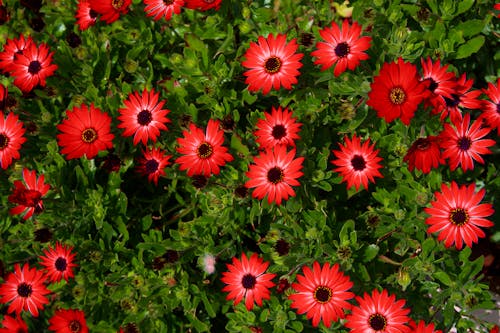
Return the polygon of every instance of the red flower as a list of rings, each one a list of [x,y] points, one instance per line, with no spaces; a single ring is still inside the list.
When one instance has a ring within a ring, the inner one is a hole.
[[[229,293],[226,297],[227,300],[234,299],[234,305],[237,305],[244,297],[247,310],[252,310],[255,302],[258,306],[262,306],[263,299],[270,299],[270,293],[269,289],[275,285],[271,280],[277,275],[265,272],[269,265],[269,262],[265,262],[254,252],[249,260],[243,252],[242,254],[241,261],[233,256],[232,260],[232,264],[226,264],[228,272],[224,272],[221,281],[227,285],[221,290]]]
[[[245,83],[249,84],[248,90],[255,92],[261,89],[264,96],[273,88],[278,91],[281,85],[290,91],[292,85],[298,82],[296,78],[301,73],[297,70],[303,65],[300,62],[304,54],[294,54],[299,46],[294,38],[290,43],[286,44],[286,35],[278,34],[276,38],[272,33],[266,38],[260,36],[257,43],[251,42],[249,47],[244,56],[246,60],[242,62],[243,67],[250,68],[244,74],[247,78]]]
[[[340,151],[332,151],[337,158],[330,162],[338,167],[333,170],[343,175],[343,181],[347,182],[347,187],[350,188],[354,186],[358,191],[362,183],[365,189],[368,189],[368,181],[375,182],[374,177],[384,178],[383,177],[379,170],[382,166],[378,163],[383,160],[377,155],[380,150],[374,150],[374,144],[370,146],[370,139],[366,140],[361,146],[361,140],[355,134],[350,141],[348,137],[344,137],[345,145],[339,143]]]
[[[481,128],[481,120],[474,121],[469,129],[470,119],[470,114],[466,113],[463,120],[461,115],[456,116],[459,117],[452,122],[453,126],[444,123],[444,130],[440,133],[441,141],[441,145],[444,150],[443,154],[443,158],[449,159],[449,164],[452,171],[456,169],[459,165],[465,171],[474,169],[474,161],[484,164],[481,154],[491,154],[492,152],[488,147],[495,145],[495,141],[490,139],[481,139],[490,132],[490,128]]]
[[[70,159],[79,158],[85,155],[87,159],[92,159],[101,151],[107,149],[112,148],[112,140],[114,136],[110,131],[111,118],[107,113],[103,112],[98,108],[94,108],[92,103],[89,110],[85,104],[80,107],[73,107],[73,111],[67,110],[66,112],[68,118],[62,121],[57,127],[62,133],[57,135],[58,145],[62,147],[61,154],[67,154],[66,159]]]
[[[23,218],[26,220],[36,213],[43,211],[43,204],[42,197],[47,193],[50,188],[50,185],[44,183],[44,176],[43,174],[37,179],[35,170],[31,171],[25,168],[23,170],[23,177],[24,183],[18,180],[17,179],[14,183],[15,188],[13,192],[8,198],[9,202],[19,205],[9,210],[11,215],[25,214]]]
[[[75,17],[77,20],[77,25],[79,26],[79,30],[85,30],[92,26],[96,23],[97,19],[98,13],[90,7],[90,4],[88,0],[79,0]]]
[[[454,73],[447,71],[449,65],[441,66],[439,58],[434,64],[430,58],[425,59],[421,58],[422,70],[423,70],[422,81],[428,81],[428,89],[430,93],[427,99],[432,107],[437,108],[444,103],[444,97],[448,98],[452,98],[452,94],[455,92],[456,82],[456,77]]]
[[[116,127],[125,129],[122,135],[125,137],[134,135],[133,142],[135,146],[140,140],[145,146],[149,138],[154,142],[160,134],[160,130],[167,130],[165,124],[171,122],[166,116],[171,110],[161,108],[165,105],[165,100],[159,101],[159,93],[155,93],[154,88],[149,92],[144,88],[142,96],[137,92],[129,94],[128,98],[124,103],[127,107],[119,109],[120,116],[117,118],[122,122]]]
[[[422,137],[417,139],[412,145],[405,156],[403,160],[408,163],[408,167],[411,172],[415,168],[421,171],[426,174],[430,172],[432,168],[437,168],[440,164],[444,164],[444,160],[441,154],[440,145],[439,143],[440,141],[438,136],[431,136],[427,137]]]
[[[458,250],[462,249],[464,243],[469,247],[478,242],[478,238],[485,237],[485,233],[478,227],[492,227],[494,223],[484,218],[495,213],[491,204],[479,204],[485,194],[484,188],[475,193],[475,184],[465,185],[459,187],[453,180],[450,188],[444,184],[441,187],[441,192],[435,192],[436,200],[431,202],[432,207],[424,208],[424,211],[431,216],[426,219],[426,224],[430,225],[427,231],[429,233],[439,232],[438,241],[444,241],[447,248],[451,247],[454,243]]]
[[[185,0],[185,7],[190,9],[194,9],[202,11],[206,11],[211,9],[214,8],[215,10],[219,10],[222,2],[222,0]]]
[[[119,19],[120,15],[128,14],[127,13],[132,2],[132,0],[88,0],[91,8],[93,10],[97,13],[102,15],[100,19],[109,24]]]
[[[49,320],[50,325],[48,329],[54,332],[59,333],[88,333],[88,329],[85,318],[84,312],[80,310],[69,310],[61,309],[56,311],[55,313]]]
[[[303,266],[303,271],[304,275],[297,275],[298,283],[293,283],[292,287],[297,293],[290,295],[289,298],[293,301],[291,307],[297,309],[298,314],[307,313],[307,318],[312,320],[313,327],[317,327],[321,319],[326,327],[330,327],[332,321],[337,321],[345,317],[344,310],[349,310],[352,306],[346,301],[355,297],[354,293],[348,291],[353,285],[348,276],[345,276],[339,269],[339,265],[335,264],[330,268],[329,263],[325,263],[322,268],[315,260],[312,271],[308,266]]]
[[[3,169],[7,169],[12,162],[13,159],[19,159],[20,157],[19,151],[22,144],[27,140],[24,136],[25,130],[21,121],[20,123],[18,116],[10,113],[5,117],[3,112],[0,111],[0,165]]]
[[[481,108],[482,102],[476,98],[481,94],[481,90],[475,90],[469,91],[474,83],[473,79],[466,80],[466,76],[464,73],[456,82],[456,86],[455,90],[452,94],[451,98],[443,97],[444,101],[439,108],[433,110],[434,114],[441,113],[440,119],[443,121],[448,114],[452,122],[460,121],[461,117],[461,112],[460,107],[471,109],[477,109]]]
[[[369,99],[366,104],[372,107],[376,110],[378,116],[383,118],[389,123],[399,117],[405,125],[409,125],[419,104],[427,94],[427,88],[425,84],[419,80],[416,66],[410,63],[404,62],[402,58],[398,58],[398,63],[384,63],[379,74],[371,85],[371,90],[368,95]]]
[[[49,52],[49,48],[45,43],[37,47],[35,43],[29,43],[21,54],[16,54],[14,62],[11,69],[12,74],[15,78],[14,83],[22,92],[29,92],[38,85],[45,88],[46,82],[46,78],[53,75],[58,66],[52,63],[53,52]]]
[[[485,120],[487,125],[494,129],[495,127],[499,136],[500,134],[500,78],[498,78],[495,86],[493,83],[488,83],[488,88],[482,91],[488,96],[491,101],[484,100],[483,102],[482,113],[480,118]]]
[[[281,105],[278,109],[272,108],[271,114],[266,112],[264,115],[266,119],[261,119],[256,123],[257,130],[253,133],[257,137],[256,141],[263,149],[275,147],[277,145],[282,145],[295,147],[294,139],[300,139],[298,133],[302,124],[297,122],[295,117],[292,117],[292,112],[286,108],[282,111]]]
[[[25,39],[23,34],[20,34],[19,39],[7,39],[6,44],[4,45],[4,49],[0,54],[0,69],[5,73],[12,71],[16,54],[22,54],[24,50],[29,44],[33,43],[33,39],[29,36]]]
[[[16,318],[9,316],[6,315],[3,319],[2,324],[3,328],[0,328],[0,333],[28,333],[28,329],[27,325],[23,320],[23,319],[18,317]]]
[[[41,265],[44,266],[50,281],[54,282],[58,282],[64,278],[67,282],[69,278],[74,278],[73,267],[78,266],[74,262],[75,254],[70,252],[74,249],[70,246],[64,246],[57,242],[56,244],[56,248],[54,249],[50,247],[44,251],[45,256],[40,256],[41,261],[42,259]]]
[[[434,330],[434,323],[430,323],[430,324],[426,326],[425,322],[422,320],[420,320],[418,324],[418,325],[413,321],[410,322],[410,326],[412,330],[412,333],[442,333],[442,331],[440,330]]]
[[[389,295],[385,289],[380,293],[375,288],[370,295],[365,292],[363,297],[355,296],[359,306],[352,307],[352,312],[347,318],[346,327],[351,329],[352,333],[380,332],[389,333],[403,333],[410,332],[410,328],[406,325],[411,319],[407,316],[411,310],[403,308],[405,304],[405,300],[396,300],[395,295]]]
[[[161,19],[163,16],[166,20],[170,20],[173,14],[180,15],[181,9],[184,5],[184,0],[170,0],[166,1],[162,0],[142,0],[146,6],[145,11],[148,17],[153,17],[154,21]]]
[[[172,155],[168,155],[164,156],[165,152],[158,148],[154,148],[147,151],[143,151],[143,156],[139,160],[139,164],[137,167],[137,171],[143,175],[148,177],[149,182],[153,181],[157,186],[159,177],[164,176],[165,174],[164,168],[170,164],[169,159]]]
[[[20,264],[15,264],[14,269],[14,273],[10,273],[7,277],[5,281],[0,287],[0,303],[4,304],[12,301],[8,308],[8,313],[15,312],[18,317],[22,311],[29,311],[33,316],[37,317],[39,313],[38,309],[43,309],[43,305],[50,303],[45,296],[51,292],[44,286],[45,278],[44,273],[33,268],[29,269],[29,264],[25,263],[21,271]]]
[[[490,330],[490,332],[488,333],[499,333],[499,327],[498,325],[494,325]],[[499,6],[498,10],[499,9],[500,10],[500,4],[499,4],[495,6]]]
[[[223,131],[219,129],[219,121],[210,119],[205,133],[193,124],[189,124],[189,131],[183,131],[183,138],[178,138],[177,140],[180,146],[177,151],[184,155],[176,159],[176,163],[180,163],[180,170],[187,170],[187,176],[200,175],[208,177],[212,174],[220,174],[220,167],[233,160],[233,157],[228,153],[228,149],[222,146],[224,140]]]
[[[320,35],[327,42],[318,42],[316,45],[316,50],[310,54],[318,59],[313,64],[318,64],[322,66],[321,70],[323,71],[335,65],[334,75],[338,76],[348,68],[353,71],[359,65],[361,60],[365,60],[370,57],[364,52],[370,47],[371,37],[360,37],[362,28],[357,22],[353,22],[352,26],[349,25],[349,21],[345,19],[342,24],[342,29],[333,21],[331,27],[327,27],[319,31]]]
[[[249,179],[244,185],[248,188],[256,187],[252,195],[254,198],[263,199],[267,194],[268,204],[274,202],[279,206],[283,199],[287,200],[289,196],[295,196],[295,192],[291,186],[299,186],[300,184],[297,179],[303,175],[301,171],[304,157],[295,158],[296,151],[294,149],[287,153],[286,147],[281,145],[271,149],[267,148],[264,152],[260,152],[259,156],[254,158],[254,164],[249,166],[249,170],[246,174]]]

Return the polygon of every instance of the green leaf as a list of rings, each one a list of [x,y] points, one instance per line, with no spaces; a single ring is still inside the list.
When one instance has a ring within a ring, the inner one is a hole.
[[[468,57],[472,54],[477,52],[483,45],[485,41],[485,37],[481,35],[473,38],[468,41],[464,44],[459,47],[456,54],[455,58],[460,59]]]
[[[465,12],[471,8],[474,3],[474,0],[462,0],[458,5],[458,9],[455,14],[455,15],[459,15]]]
[[[451,286],[453,283],[450,277],[446,272],[443,271],[433,272],[433,277],[434,277],[440,281],[442,283],[447,286]]]
[[[370,245],[366,247],[363,256],[363,260],[364,262],[368,262],[374,259],[377,255],[379,251],[379,246],[378,246],[375,244],[370,244]]]

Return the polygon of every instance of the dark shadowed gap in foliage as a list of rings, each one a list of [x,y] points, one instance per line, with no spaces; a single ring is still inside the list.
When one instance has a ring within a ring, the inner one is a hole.
[[[489,230],[485,230],[486,236],[485,238],[480,238],[478,243],[472,247],[472,254],[470,258],[471,261],[476,259],[481,256],[484,256],[484,261],[483,268],[480,274],[484,274],[484,281],[489,284],[490,290],[500,295],[500,244],[492,242],[490,239],[491,237],[491,233]]]

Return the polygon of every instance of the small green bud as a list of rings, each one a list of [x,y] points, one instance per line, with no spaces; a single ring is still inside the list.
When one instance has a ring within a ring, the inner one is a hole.
[[[428,195],[425,193],[418,193],[415,198],[416,203],[422,206],[426,205],[428,201]]]
[[[124,64],[124,68],[126,72],[131,73],[137,72],[136,71],[138,67],[138,63],[136,61],[129,59],[127,59]]]
[[[251,12],[249,8],[248,7],[244,7],[242,10],[242,14],[243,18],[245,18],[247,20],[250,18],[251,14]]]
[[[411,282],[411,277],[407,269],[402,267],[401,267],[398,273],[397,280],[398,283],[402,288],[404,292]]]
[[[252,26],[248,21],[244,21],[239,24],[240,33],[247,34],[252,31],[253,27]]]

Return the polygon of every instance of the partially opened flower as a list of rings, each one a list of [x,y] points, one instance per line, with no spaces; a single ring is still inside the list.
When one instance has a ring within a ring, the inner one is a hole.
[[[484,232],[480,227],[488,228],[495,224],[486,218],[494,213],[493,207],[491,203],[481,204],[478,203],[484,198],[485,192],[484,188],[475,193],[475,184],[458,186],[453,180],[450,187],[445,184],[441,185],[441,192],[435,192],[436,200],[431,202],[432,207],[424,208],[425,212],[430,215],[425,222],[429,227],[427,233],[439,233],[438,238],[439,241],[444,241],[444,245],[448,248],[454,244],[458,250],[462,249],[464,243],[469,247],[478,242],[478,239],[486,236]]]
[[[275,37],[273,34],[269,34],[267,38],[260,36],[257,43],[251,42],[249,47],[244,56],[246,60],[242,62],[243,66],[250,69],[243,73],[247,77],[245,83],[249,84],[248,90],[254,92],[261,90],[264,95],[268,94],[271,89],[279,90],[281,86],[289,90],[298,82],[296,77],[301,74],[298,69],[302,67],[301,59],[304,55],[295,53],[298,47],[295,39],[291,40],[287,45],[285,34],[279,34]]]
[[[79,26],[79,30],[87,30],[89,27],[94,25],[97,21],[98,13],[90,7],[89,0],[78,0],[77,10],[75,16],[77,20],[77,25]]]
[[[83,311],[70,309],[69,310],[63,309],[55,310],[55,314],[49,319],[49,325],[48,329],[56,333],[89,333],[85,318],[85,315]]]
[[[263,299],[270,299],[270,290],[268,289],[276,285],[271,281],[277,274],[265,273],[269,265],[269,262],[265,262],[254,252],[249,259],[243,252],[240,260],[235,257],[232,258],[232,264],[226,264],[228,271],[222,273],[221,281],[227,285],[221,290],[229,293],[226,297],[227,300],[234,299],[234,305],[236,305],[244,299],[247,310],[252,310],[255,302],[258,306],[262,306]]]
[[[486,124],[492,128],[492,129],[497,129],[498,136],[500,134],[500,83],[500,78],[498,78],[496,84],[488,83],[488,88],[482,91],[489,97],[490,101],[486,100],[483,101],[482,113],[480,118],[485,120]]]
[[[170,164],[169,159],[172,155],[165,155],[165,152],[159,148],[153,148],[146,151],[143,151],[143,155],[140,159],[137,167],[137,171],[141,174],[148,177],[148,182],[154,182],[157,186],[159,177],[164,176],[165,172],[164,170],[166,166]]]
[[[71,252],[74,248],[70,246],[64,246],[57,242],[55,249],[50,247],[44,251],[44,256],[40,256],[41,262],[40,264],[46,268],[47,275],[51,282],[58,282],[64,278],[67,282],[69,278],[73,278],[74,276],[73,268],[77,266],[74,262],[75,254]]]
[[[15,187],[12,194],[8,198],[9,202],[16,204],[18,205],[8,211],[12,215],[24,214],[23,219],[28,219],[35,213],[39,213],[43,211],[43,204],[42,197],[50,190],[50,185],[44,183],[44,177],[43,173],[37,180],[36,171],[23,168],[23,182],[18,180],[14,181],[14,185]]]
[[[371,90],[368,95],[369,98],[366,104],[376,110],[378,116],[385,119],[388,123],[398,118],[406,125],[409,125],[419,104],[428,93],[426,85],[418,78],[416,65],[403,61],[403,59],[399,57],[397,63],[384,63],[378,74],[371,85]]]
[[[26,323],[24,322],[22,318],[18,317],[15,318],[11,316],[5,315],[1,323],[2,327],[0,327],[0,333],[28,333],[28,327]]]
[[[222,0],[185,0],[185,7],[190,9],[194,9],[202,11],[206,11],[212,9],[219,10],[222,2]]]
[[[189,131],[183,131],[183,138],[177,138],[180,147],[176,148],[179,153],[185,155],[176,159],[176,163],[180,163],[180,170],[187,170],[187,176],[200,175],[208,177],[212,174],[216,175],[220,173],[220,167],[233,160],[233,157],[228,153],[228,149],[222,146],[224,139],[223,132],[219,127],[219,121],[210,119],[207,125],[205,133],[193,124],[190,124]]]
[[[13,68],[15,58],[17,54],[22,54],[25,48],[33,42],[32,38],[29,35],[26,39],[23,34],[20,34],[19,38],[7,39],[2,52],[0,52],[0,69],[5,73],[11,72]]]
[[[383,178],[382,174],[378,170],[383,167],[378,163],[383,160],[378,155],[379,150],[374,150],[374,144],[370,145],[370,139],[366,140],[362,145],[360,139],[355,134],[351,140],[347,137],[344,138],[345,144],[343,145],[339,143],[340,151],[334,150],[333,152],[337,159],[331,161],[331,163],[337,166],[334,170],[342,175],[342,181],[347,183],[347,188],[351,188],[353,185],[358,191],[361,185],[363,185],[365,189],[368,189],[368,181],[375,183],[375,177]]]
[[[99,18],[109,24],[119,19],[120,15],[123,15],[128,13],[132,0],[88,0],[91,8],[93,10],[102,16]]]
[[[316,43],[316,50],[310,54],[316,58],[314,64],[321,65],[322,72],[335,65],[334,74],[337,77],[347,69],[353,70],[359,65],[361,60],[365,60],[370,57],[364,51],[370,48],[371,37],[366,36],[360,37],[362,28],[356,21],[349,25],[349,21],[345,19],[342,24],[342,29],[333,21],[331,27],[327,27],[319,31],[320,35],[326,41]]]
[[[298,283],[293,283],[291,288],[295,289],[296,293],[289,296],[292,301],[291,308],[296,309],[298,314],[306,313],[307,318],[312,320],[313,327],[317,327],[321,320],[326,327],[330,327],[332,322],[335,322],[345,317],[344,310],[349,310],[352,306],[346,301],[356,296],[350,290],[353,285],[348,276],[345,276],[339,269],[339,265],[336,264],[330,267],[330,263],[325,263],[322,268],[319,263],[315,261],[312,270],[306,266],[303,267],[303,275],[297,275]]]
[[[269,205],[273,202],[280,206],[282,200],[286,200],[291,196],[295,196],[295,192],[292,187],[301,185],[297,179],[303,175],[302,168],[304,157],[299,157],[295,158],[296,151],[294,149],[287,153],[286,146],[279,145],[271,149],[269,148],[259,154],[259,156],[254,158],[254,164],[249,165],[249,169],[246,174],[249,179],[244,185],[248,188],[255,188],[252,195],[254,198],[263,199],[267,194],[267,198]]]
[[[44,284],[45,280],[45,276],[43,272],[39,271],[35,268],[30,268],[26,262],[22,268],[22,270],[19,264],[15,264],[14,268],[14,272],[8,275],[4,283],[0,285],[0,303],[5,304],[11,302],[7,310],[8,313],[15,312],[18,318],[22,311],[29,311],[34,317],[38,317],[39,313],[39,309],[43,309],[44,305],[49,303],[49,301],[45,295],[49,294],[50,292]]]
[[[159,100],[159,93],[155,93],[154,89],[148,92],[145,88],[141,96],[137,91],[128,95],[128,99],[124,101],[126,107],[119,109],[120,116],[117,118],[122,122],[116,127],[124,129],[123,136],[126,137],[134,135],[133,143],[136,145],[141,141],[145,146],[150,138],[155,143],[161,131],[167,130],[166,124],[171,121],[166,116],[171,110],[161,108],[165,105],[165,100]]]
[[[106,113],[95,107],[92,103],[89,109],[85,104],[78,107],[74,106],[72,111],[66,110],[67,119],[63,120],[61,124],[57,125],[57,129],[63,133],[57,134],[58,145],[62,148],[61,153],[67,155],[65,159],[72,159],[84,156],[88,159],[92,159],[101,151],[112,148],[112,140],[114,136],[110,131],[111,117]]]
[[[373,333],[377,332],[384,333],[407,333],[411,332],[410,328],[406,326],[410,320],[408,316],[410,309],[404,308],[406,300],[396,300],[395,295],[389,295],[387,290],[384,289],[381,293],[378,290],[374,289],[371,294],[364,293],[363,297],[356,296],[356,300],[360,306],[353,306],[351,314],[346,317],[347,321],[345,327],[350,328],[352,333]]]
[[[146,6],[144,10],[147,14],[148,17],[153,17],[153,20],[160,20],[163,16],[166,20],[170,20],[173,14],[179,15],[184,4],[184,0],[142,0]]]
[[[488,148],[496,144],[496,141],[483,138],[490,133],[490,129],[485,127],[481,127],[482,122],[479,118],[470,125],[470,115],[468,112],[463,118],[459,115],[452,121],[453,126],[448,123],[444,124],[444,130],[440,133],[441,142],[441,146],[444,150],[443,155],[444,159],[449,159],[449,166],[452,171],[460,167],[465,171],[474,169],[474,161],[484,164],[484,161],[481,155],[486,154],[490,154],[493,152]]]
[[[423,320],[420,320],[417,325],[414,321],[410,321],[410,326],[412,330],[411,332],[414,333],[442,333],[442,331],[441,330],[437,330],[433,329],[435,328],[434,322],[427,325],[426,324]]]
[[[253,134],[257,137],[256,140],[262,149],[271,148],[280,145],[290,146],[295,147],[295,139],[300,139],[298,133],[302,124],[296,121],[297,119],[292,116],[292,112],[286,108],[282,110],[281,106],[277,109],[273,107],[271,113],[264,113],[265,119],[259,119],[256,125],[257,129]]]
[[[24,137],[25,131],[23,123],[19,121],[19,117],[11,112],[5,117],[4,113],[0,111],[0,165],[4,170],[8,168],[12,162],[13,159],[19,159],[20,157],[19,151],[23,143],[26,142],[26,138]]]
[[[407,162],[409,170],[412,171],[416,168],[426,174],[430,172],[432,168],[436,168],[440,165],[445,163],[444,159],[442,156],[440,146],[440,140],[438,136],[429,136],[427,137],[420,137],[413,143],[405,156],[404,155],[403,161]]]

